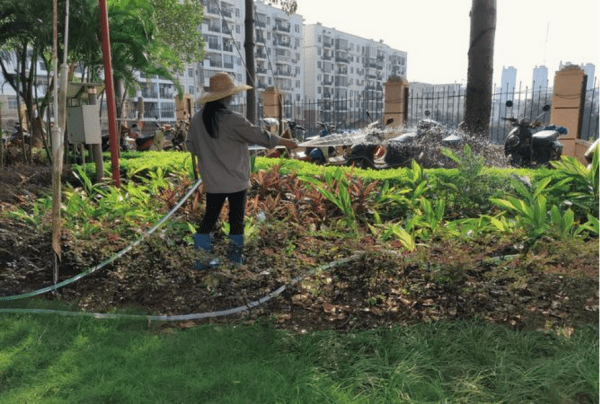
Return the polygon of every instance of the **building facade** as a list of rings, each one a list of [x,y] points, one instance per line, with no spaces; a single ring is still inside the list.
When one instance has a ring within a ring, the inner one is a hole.
[[[407,53],[390,48],[381,41],[377,42],[324,27],[320,24],[304,25],[302,15],[288,15],[280,9],[256,0],[253,9],[255,29],[255,86],[258,101],[266,89],[272,87],[283,94],[284,114],[290,116],[298,114],[292,110],[308,99],[317,102],[326,102],[328,108],[333,109],[332,99],[351,100],[335,107],[344,111],[349,108],[360,108],[373,111],[382,108],[383,98],[383,83],[391,76],[406,77]],[[204,17],[201,29],[205,42],[205,57],[203,61],[188,67],[178,78],[184,92],[194,99],[198,98],[209,89],[211,76],[222,71],[229,73],[239,83],[246,83],[246,74],[244,40],[245,0],[201,0],[204,6]],[[145,78],[141,76],[142,90],[135,96],[144,98],[144,117],[162,121],[175,119],[174,84],[159,77]],[[234,97],[232,106],[239,111],[245,113],[245,93]]]
[[[312,100],[320,104],[321,114],[319,118],[325,121],[348,121],[348,116],[355,116],[356,111],[381,111],[383,107],[383,84],[392,76],[406,78],[407,60],[407,53],[393,49],[381,41],[375,41],[339,31],[318,24],[305,25],[303,57],[304,69],[304,95],[307,100]],[[335,108],[337,116],[332,114]]]
[[[258,98],[266,88],[273,87],[282,92],[287,103],[301,99],[303,94],[303,67],[301,57],[303,38],[303,21],[300,15],[288,15],[280,9],[268,5],[261,1],[255,1],[253,12],[255,28],[255,54],[256,76],[254,85]],[[209,81],[211,76],[220,71],[228,72],[239,83],[246,83],[246,76],[244,38],[245,0],[202,0],[204,7],[204,20],[201,28],[206,44],[206,55],[203,62],[194,67],[196,83],[190,95],[196,98],[209,89]],[[233,104],[244,104],[244,94],[234,97]]]
[[[546,66],[537,66],[533,69],[533,73],[532,90],[535,91],[546,91],[548,87],[548,70]]]

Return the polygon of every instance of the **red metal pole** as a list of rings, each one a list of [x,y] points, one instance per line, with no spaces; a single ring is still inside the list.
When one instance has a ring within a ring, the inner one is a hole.
[[[112,177],[116,186],[120,188],[119,155],[119,149],[116,124],[116,106],[114,96],[114,88],[112,70],[111,54],[107,6],[106,0],[99,0],[99,13],[100,25],[102,36],[102,49],[104,62],[105,80],[105,85],[107,98],[108,120],[111,157],[111,165]]]

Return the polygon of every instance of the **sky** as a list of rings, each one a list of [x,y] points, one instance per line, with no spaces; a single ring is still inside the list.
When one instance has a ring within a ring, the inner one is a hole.
[[[321,23],[327,27],[376,41],[383,39],[384,43],[395,49],[407,52],[407,77],[409,81],[437,84],[458,83],[466,84],[468,64],[468,50],[470,30],[470,12],[472,0],[297,0],[298,8],[297,13],[303,17],[305,24]],[[503,67],[514,66],[517,70],[517,82],[531,86],[533,67],[543,65],[548,68],[550,85],[561,61],[579,65],[592,62],[596,67],[596,76],[600,75],[600,0],[497,0],[497,19],[494,50],[494,83],[499,83]]]

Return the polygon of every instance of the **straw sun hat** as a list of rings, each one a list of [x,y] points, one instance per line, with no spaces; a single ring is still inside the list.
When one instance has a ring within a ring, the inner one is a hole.
[[[252,89],[252,87],[248,85],[241,85],[237,86],[230,75],[224,72],[214,74],[210,79],[210,91],[197,100],[197,103],[205,103],[222,99],[235,94]]]

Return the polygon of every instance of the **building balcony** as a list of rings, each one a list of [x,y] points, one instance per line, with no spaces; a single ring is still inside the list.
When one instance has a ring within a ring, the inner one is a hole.
[[[208,25],[208,30],[211,32],[221,33],[222,31],[220,26],[216,25]]]
[[[274,41],[273,46],[278,47],[291,48],[291,41]]]
[[[323,43],[323,47],[329,48],[333,47],[333,41],[328,40],[324,40]]]
[[[216,50],[222,50],[222,47],[220,43],[213,42],[209,42],[209,49]]]
[[[226,34],[231,34],[232,32],[232,26],[228,26],[230,25],[224,22],[222,25],[222,32]]]
[[[233,17],[233,10],[221,7],[221,12],[223,16],[224,17],[232,19]]]
[[[233,70],[234,68],[234,63],[224,63],[223,66],[224,68]]]
[[[292,76],[292,72],[291,71],[277,70],[276,70],[275,74],[276,76],[280,76],[291,77]]]
[[[277,63],[280,63],[291,64],[292,59],[291,56],[285,56],[277,55],[275,59]]]
[[[349,63],[349,59],[347,57],[341,56],[336,56],[335,61],[338,63],[343,63],[347,64]]]
[[[291,28],[290,24],[276,24],[273,28],[274,31],[276,31],[290,33],[291,29]]]
[[[257,75],[258,74],[265,75],[267,74],[267,69],[262,67],[258,67],[256,70]]]
[[[218,8],[216,7],[206,6],[205,9],[206,14],[210,14],[219,15],[220,17],[220,13]]]
[[[145,99],[158,99],[158,93],[159,92],[155,91],[142,90],[142,97]]]
[[[266,21],[256,20],[255,21],[255,26],[261,28],[266,28]]]
[[[265,52],[256,52],[255,55],[256,58],[259,59],[267,59],[267,56]]]

